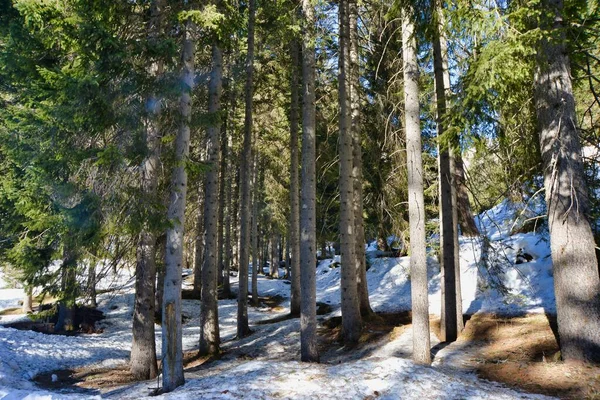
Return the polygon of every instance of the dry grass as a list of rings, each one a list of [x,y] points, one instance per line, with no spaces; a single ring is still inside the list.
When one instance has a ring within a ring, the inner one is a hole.
[[[459,341],[476,341],[483,344],[477,358],[472,360],[472,364],[479,376],[488,380],[501,382],[509,386],[531,392],[555,396],[567,399],[600,399],[600,366],[561,362],[559,349],[556,337],[556,317],[539,314],[511,318],[507,318],[486,314],[476,314],[469,320]]]

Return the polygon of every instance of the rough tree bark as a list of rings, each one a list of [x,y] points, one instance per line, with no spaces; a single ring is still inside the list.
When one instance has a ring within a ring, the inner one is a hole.
[[[96,260],[90,260],[90,263],[88,267],[88,293],[90,297],[90,306],[96,309],[97,305],[97,291],[96,287],[97,283],[96,268]]]
[[[454,181],[456,182],[457,204],[458,220],[461,230],[462,235],[472,237],[479,236],[480,233],[476,225],[472,212],[469,200],[464,168],[463,159],[457,150],[454,159]]]
[[[291,42],[290,51],[292,60],[291,83],[290,128],[290,148],[291,152],[290,169],[291,173],[290,180],[290,228],[291,274],[291,295],[290,314],[297,317],[300,313],[300,298],[301,294],[300,285],[300,261],[299,257],[300,249],[300,227],[299,204],[298,173],[298,158],[299,105],[299,84],[300,44],[294,38]]]
[[[456,162],[459,151],[459,139],[457,135],[454,135],[448,139],[451,182],[452,220],[453,234],[452,238],[454,245],[454,262],[456,318],[456,325],[457,337],[461,333],[464,328],[464,322],[462,312],[462,299],[460,266],[460,262],[458,230],[459,225],[458,186],[456,178],[457,174],[457,167]],[[441,52],[444,88],[445,97],[444,102],[450,93],[450,75],[448,65],[448,49],[447,42],[444,30],[445,29],[441,5],[438,9],[440,21],[439,39]],[[444,126],[444,132],[446,131]]]
[[[254,189],[252,195],[253,198],[252,203],[252,226],[251,230],[252,238],[251,236],[252,250],[252,280],[251,284],[252,290],[252,306],[258,307],[259,303],[258,294],[258,259],[257,255],[258,231],[258,198],[257,183],[259,171],[258,157],[258,153],[257,151],[254,157],[252,178],[253,182],[252,186]]]
[[[196,222],[195,232],[196,236],[194,249],[195,253],[194,258],[194,270],[193,291],[196,296],[200,296],[202,285],[202,267],[204,263],[205,240],[204,217],[205,200],[204,198],[206,190],[205,189],[205,182],[201,181],[198,185],[198,210],[199,210]]]
[[[25,289],[25,292],[23,300],[22,308],[22,312],[26,314],[32,313],[33,311],[32,287],[28,285]]]
[[[220,340],[219,335],[218,312],[218,295],[217,288],[219,267],[218,263],[219,257],[218,239],[219,195],[220,138],[221,120],[219,116],[222,87],[222,51],[219,44],[215,43],[212,47],[212,68],[208,91],[208,113],[211,117],[211,123],[207,128],[208,169],[205,176],[205,194],[204,209],[205,245],[204,264],[202,270],[202,280],[200,326],[201,331],[200,336],[199,355],[215,355],[219,353]]]
[[[181,315],[182,311],[181,296],[183,252],[184,221],[187,190],[187,174],[185,168],[185,163],[189,155],[190,125],[192,105],[192,93],[194,86],[194,62],[195,44],[193,37],[194,24],[189,18],[185,23],[182,56],[182,69],[181,73],[182,91],[180,98],[179,108],[180,120],[178,132],[175,142],[175,165],[172,172],[170,200],[168,212],[168,218],[172,225],[167,231],[162,326],[162,347],[163,361],[162,365],[163,385],[163,390],[168,393],[184,383],[182,341],[182,326]]]
[[[227,167],[226,153],[227,149],[227,126],[226,122],[221,121],[220,134],[220,151],[219,186],[218,234],[217,255],[218,281],[218,286],[222,286],[224,283],[224,242],[225,226],[224,228],[225,213],[226,185],[227,185],[225,172]]]
[[[351,131],[353,146],[353,167],[354,211],[355,243],[357,286],[361,316],[368,319],[374,314],[370,306],[366,272],[365,236],[363,216],[362,159],[362,143],[360,131],[360,85],[358,29],[358,6],[356,0],[349,0],[349,60],[350,64],[349,73],[350,102],[351,114]]]
[[[534,79],[534,95],[544,173],[544,182],[548,212],[558,324],[562,358],[568,361],[600,361],[600,282],[594,249],[595,245],[589,218],[589,202],[581,158],[581,147],[576,122],[575,105],[571,80],[569,58],[565,43],[565,35],[562,16],[563,0],[545,0],[540,3],[543,11],[542,28],[550,35],[540,41],[537,59],[537,66]]]
[[[240,241],[239,281],[238,302],[237,333],[238,339],[250,334],[248,323],[248,273],[250,242],[251,172],[252,150],[253,108],[254,74],[254,31],[256,7],[256,0],[249,0],[249,7],[248,33],[247,44],[246,75],[245,100],[245,115],[243,147],[241,161],[241,208]]]
[[[224,149],[224,156],[226,159],[226,165],[230,165],[221,171],[225,174],[228,183],[225,188],[226,204],[227,213],[225,219],[225,242],[223,251],[224,253],[224,273],[222,295],[225,299],[231,297],[230,274],[233,252],[232,249],[232,230],[236,229],[232,226],[236,218],[233,214],[237,214],[237,208],[234,209],[232,202],[232,194],[236,192],[233,187],[236,180],[233,166],[235,157],[231,156],[232,150],[232,134],[226,136],[226,142],[221,143]],[[236,108],[235,86],[233,80],[233,73],[230,77],[229,88],[230,104],[227,123],[228,123],[230,132],[234,130],[234,119]]]
[[[316,272],[315,268],[316,256],[316,170],[316,109],[315,86],[316,82],[315,51],[316,21],[314,8],[311,0],[302,0],[303,27],[302,62],[303,79],[302,138],[302,151],[300,229],[300,258],[301,280],[301,361],[318,362],[316,306]]]
[[[425,231],[425,209],[423,189],[423,173],[418,82],[419,74],[416,50],[416,40],[414,35],[413,10],[404,11],[402,30],[404,82],[405,118],[408,182],[408,194],[410,237],[410,267],[413,335],[413,359],[415,363],[429,365],[431,362],[428,297],[428,286]]]
[[[270,276],[273,278],[279,278],[278,257],[277,258],[278,252],[278,235],[274,231],[276,227],[272,226],[273,231],[271,237],[271,255],[270,260],[271,258],[270,269]]]
[[[354,222],[355,216],[354,212],[353,141],[351,129],[350,84],[350,54],[349,31],[349,0],[341,0],[339,8],[339,27],[340,37],[339,66],[339,102],[340,106],[339,129],[339,154],[340,174],[339,179],[340,201],[340,220],[341,282],[342,336],[344,342],[350,344],[357,343],[360,337],[362,326],[357,284],[356,233]]]
[[[443,26],[440,24],[439,17],[435,17],[436,27],[433,40],[434,68],[437,115],[436,122],[439,140],[438,159],[440,195],[440,233],[441,267],[443,276],[442,295],[441,330],[441,341],[455,341],[458,334],[457,304],[456,297],[456,271],[455,242],[454,237],[456,228],[454,224],[452,194],[452,179],[450,153],[451,143],[445,135],[446,89],[444,74],[444,58],[441,40]],[[441,4],[435,2],[434,14],[439,16]]]
[[[155,378],[158,374],[158,368],[156,356],[155,331],[156,257],[156,235],[152,228],[146,223],[139,237],[136,252],[136,272],[134,308],[132,326],[132,344],[130,356],[130,371],[135,380],[146,380]],[[140,186],[143,197],[155,202],[157,195],[158,178],[160,171],[160,133],[158,125],[158,117],[161,111],[161,101],[154,95],[150,95],[146,101],[148,115],[145,136],[147,155],[142,163],[140,171]],[[151,15],[148,28],[148,41],[155,46],[161,27],[162,0],[154,0],[151,5]],[[149,70],[149,74],[156,79],[163,73],[163,66],[161,61],[154,61]]]
[[[63,249],[63,253],[61,269],[61,285],[62,297],[59,302],[58,307],[58,319],[55,325],[55,331],[72,331],[74,327],[74,315],[75,303],[77,296],[77,285],[76,276],[77,256],[70,243],[66,243]],[[67,238],[67,242],[71,241]]]
[[[164,233],[156,239],[156,247],[158,256],[154,258],[157,260],[156,267],[157,268],[156,272],[157,276],[156,283],[155,309],[155,313],[154,317],[155,321],[162,321],[162,309],[164,290],[165,262],[166,254],[166,233]]]

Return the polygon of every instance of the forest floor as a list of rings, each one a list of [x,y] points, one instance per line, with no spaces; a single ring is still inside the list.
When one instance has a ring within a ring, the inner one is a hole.
[[[541,399],[548,395],[571,399],[600,399],[600,368],[590,366],[558,362],[552,266],[547,231],[513,233],[516,219],[523,214],[523,208],[506,201],[477,217],[478,226],[487,239],[460,237],[460,253],[462,308],[469,317],[465,330],[455,343],[439,343],[439,314],[441,307],[441,276],[439,265],[434,257],[427,259],[433,364],[429,367],[412,364],[411,293],[409,257],[370,259],[367,277],[371,305],[379,317],[366,322],[360,344],[349,349],[339,342],[340,320],[340,276],[339,259],[321,261],[316,269],[320,362],[300,363],[300,322],[298,318],[288,318],[290,281],[259,276],[260,306],[247,308],[253,334],[236,340],[237,301],[233,298],[219,300],[219,319],[222,353],[218,359],[197,358],[200,302],[190,294],[190,276],[185,281],[183,307],[183,346],[186,356],[186,384],[172,392],[154,396],[161,381],[132,382],[126,369],[132,341],[131,326],[134,298],[132,269],[125,267],[99,283],[98,309],[107,317],[98,322],[98,334],[52,335],[5,327],[28,317],[23,315],[0,315],[0,398],[13,399],[177,399],[389,399]],[[23,295],[22,290],[3,288],[0,281],[0,311],[16,307]],[[160,361],[162,332],[156,325],[157,356]],[[525,253],[531,257],[526,262],[519,262],[518,256]],[[232,277],[232,289],[237,292],[237,277]]]
[[[519,390],[567,399],[600,399],[600,366],[561,362],[556,333],[556,319],[554,315],[534,314],[508,317],[485,313],[478,313],[466,318],[465,329],[455,343],[439,343],[434,349],[434,364],[439,368],[452,369],[475,374],[481,378],[500,383]],[[391,313],[380,313],[364,323],[364,329],[359,344],[351,349],[344,348],[339,341],[341,329],[341,317],[332,317],[324,321],[319,329],[319,347],[322,362],[329,364],[339,363],[368,357],[373,349],[396,340],[404,344],[403,351],[408,355],[411,351],[411,312]],[[107,392],[134,382],[127,367],[122,366],[113,368],[84,367],[53,371],[39,375],[35,380],[40,387],[51,390],[68,390],[83,393]],[[189,373],[210,367],[211,359],[198,357],[196,351],[187,351],[185,355],[185,370]],[[244,358],[245,354],[233,345],[223,356],[227,358]],[[439,337],[440,318],[432,314],[430,322],[432,334]],[[272,309],[279,308],[282,297],[262,298]],[[51,375],[56,375],[54,382]]]

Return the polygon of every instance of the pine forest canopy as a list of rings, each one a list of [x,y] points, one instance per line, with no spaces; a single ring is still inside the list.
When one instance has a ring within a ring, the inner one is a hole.
[[[597,254],[600,241],[600,178],[597,154],[600,150],[600,6],[599,2],[551,0],[496,2],[486,0],[357,2],[269,1],[162,1],[0,0],[0,268],[30,292],[35,287],[59,300],[59,321],[67,331],[75,303],[96,302],[96,285],[105,273],[98,268],[128,266],[137,270],[131,369],[137,380],[158,376],[153,318],[163,319],[163,387],[168,391],[184,383],[181,338],[181,278],[184,268],[194,271],[194,293],[202,301],[200,353],[218,356],[220,345],[217,299],[231,295],[230,271],[240,272],[237,338],[251,334],[246,298],[258,304],[256,277],[268,263],[275,277],[280,260],[291,278],[292,316],[301,315],[302,360],[319,361],[316,343],[315,260],[341,253],[343,342],[357,343],[364,322],[373,317],[365,276],[369,263],[364,244],[375,243],[380,256],[414,255],[414,313],[421,313],[419,329],[428,330],[425,250],[438,255],[445,276],[441,334],[451,342],[462,330],[458,235],[480,236],[472,213],[482,213],[507,198],[516,202],[545,193],[548,214],[543,223],[550,233],[555,272],[558,322],[564,359],[600,361],[600,284]],[[415,344],[419,363],[430,364],[429,342]]]

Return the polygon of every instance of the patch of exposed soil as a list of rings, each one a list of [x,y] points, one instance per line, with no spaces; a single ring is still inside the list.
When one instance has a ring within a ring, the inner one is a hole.
[[[284,302],[285,298],[283,296],[277,295],[273,295],[275,296],[260,296],[258,297],[259,303],[261,307],[268,307],[273,311],[275,311],[279,312],[284,310],[284,308],[280,306]]]
[[[31,320],[21,321],[6,324],[3,326],[21,330],[29,330],[46,334],[74,335],[81,334],[86,334],[101,333],[102,329],[97,329],[95,325],[99,321],[105,318],[104,313],[92,307],[82,306],[76,306],[73,315],[74,322],[73,325],[74,329],[67,331],[59,331],[55,330],[55,325],[57,321],[58,317],[55,306],[51,305],[42,305],[40,314],[30,314]]]
[[[481,378],[501,382],[509,386],[531,392],[549,395],[567,399],[600,399],[600,366],[562,362],[556,337],[556,316],[536,314],[510,318],[486,314],[475,314],[468,322],[458,342],[473,342],[482,344],[476,358],[470,359],[469,363]]]
[[[363,330],[358,345],[375,342],[387,335],[391,335],[390,340],[394,339],[411,324],[411,312],[402,312],[398,313],[380,313],[374,314],[371,318],[363,320]],[[323,346],[328,346],[335,342],[341,342],[342,319],[339,315],[323,321],[318,331]]]
[[[48,390],[89,394],[97,394],[104,392],[129,384],[136,382],[129,370],[129,366],[125,364],[120,366],[112,368],[83,367],[79,368],[53,371],[36,376],[34,382],[40,387]],[[184,352],[184,368],[186,372],[196,370],[212,359],[208,357],[199,357],[197,351]],[[160,386],[158,381],[154,380],[150,385]]]

